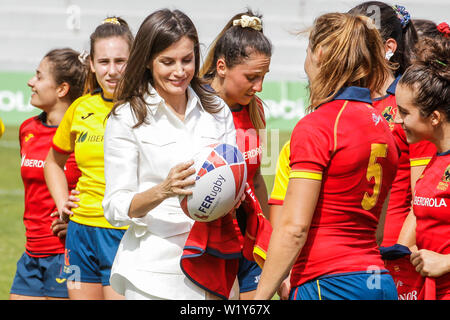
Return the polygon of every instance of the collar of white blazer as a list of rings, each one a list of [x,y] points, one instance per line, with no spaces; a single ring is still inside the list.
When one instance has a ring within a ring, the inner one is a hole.
[[[164,99],[160,96],[151,84],[149,84],[149,90],[150,94],[145,97],[145,100],[153,117],[160,107],[165,108],[165,103]],[[202,111],[204,111],[203,107],[199,98],[193,89],[189,85],[187,89],[188,97],[186,112],[186,116],[194,108],[198,105]]]

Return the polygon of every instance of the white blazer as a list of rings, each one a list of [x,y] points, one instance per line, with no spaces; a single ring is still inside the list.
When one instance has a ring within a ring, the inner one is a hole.
[[[150,85],[150,95],[146,97],[148,108],[147,122],[137,128],[133,128],[137,121],[128,103],[117,108],[117,114],[110,117],[106,125],[104,147],[106,189],[103,204],[105,217],[114,226],[130,225],[119,246],[111,272],[111,284],[116,292],[123,294],[128,280],[137,288],[154,296],[166,299],[205,299],[205,291],[196,286],[183,275],[180,266],[180,259],[185,242],[194,222],[183,213],[177,197],[168,198],[141,218],[129,218],[128,213],[130,204],[135,194],[148,189],[162,182],[167,176],[171,168],[180,163],[190,160],[200,148],[215,142],[220,142],[236,145],[236,133],[231,112],[223,100],[217,98],[222,108],[217,114],[211,114],[205,111],[196,93],[188,86],[188,99],[184,122],[182,121],[166,106],[164,101]]]

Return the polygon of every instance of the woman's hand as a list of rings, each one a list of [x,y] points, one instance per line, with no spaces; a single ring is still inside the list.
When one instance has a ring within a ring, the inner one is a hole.
[[[167,178],[163,182],[161,186],[164,199],[165,198],[169,198],[174,196],[191,195],[193,191],[184,189],[195,184],[195,178],[187,178],[195,173],[195,169],[196,168],[192,167],[195,161],[191,160],[190,161],[178,164],[172,168],[169,172]]]
[[[64,239],[66,236],[68,223],[62,220],[59,216],[59,213],[56,211],[51,214],[51,217],[58,217],[58,218],[53,221],[51,225],[51,229],[54,235],[61,239]]]
[[[410,259],[411,263],[416,267],[416,271],[420,273],[423,277],[439,277],[446,273],[450,272],[450,255],[441,254],[425,249],[421,249],[411,254]]]
[[[194,161],[192,160],[187,162],[178,164],[171,169],[163,182],[145,191],[136,194],[133,198],[130,205],[128,215],[131,218],[143,218],[148,212],[156,207],[166,199],[171,197],[192,194],[192,190],[185,190],[184,188],[195,184],[195,178],[187,178],[195,173],[195,168],[192,167]]]
[[[67,223],[72,215],[73,215],[72,208],[76,208],[80,206],[75,202],[79,202],[81,200],[76,196],[80,194],[81,193],[77,190],[72,190],[68,198],[61,209],[58,212],[61,220]]]
[[[289,299],[290,287],[290,273],[289,275],[281,284],[278,290],[277,291],[278,296],[279,294],[280,300],[287,300]]]

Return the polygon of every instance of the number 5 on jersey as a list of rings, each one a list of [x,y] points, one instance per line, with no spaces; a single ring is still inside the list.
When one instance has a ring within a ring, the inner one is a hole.
[[[368,166],[366,176],[367,181],[374,179],[374,183],[372,195],[367,192],[365,192],[364,196],[361,203],[363,209],[367,210],[371,210],[376,204],[379,196],[381,186],[382,178],[382,166],[376,162],[378,157],[385,158],[387,155],[387,144],[381,144],[375,143],[371,145],[371,152]]]

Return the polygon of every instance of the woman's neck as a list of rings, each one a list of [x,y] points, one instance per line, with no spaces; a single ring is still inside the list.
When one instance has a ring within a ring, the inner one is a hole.
[[[390,73],[388,77],[383,85],[382,90],[381,88],[380,92],[373,92],[372,95],[372,99],[382,97],[386,95],[387,94],[387,90],[394,81],[395,79],[394,75]]]
[[[167,107],[171,109],[180,120],[184,121],[185,113],[186,113],[188,97],[187,94],[187,90],[184,95],[176,96],[169,96],[161,95],[161,96],[164,100]]]
[[[50,126],[58,126],[62,120],[63,117],[70,104],[63,102],[57,102],[51,109],[46,111],[46,124]]]
[[[444,122],[446,123],[442,123],[442,125],[440,129],[439,128],[439,132],[436,136],[437,140],[432,142],[436,145],[436,146],[438,153],[446,152],[446,151],[450,150],[450,122]]]
[[[220,98],[224,100],[224,102],[228,105],[230,109],[233,109],[239,107],[239,105],[238,104],[233,102],[229,99],[228,98],[222,89],[223,87],[223,81],[221,78],[217,77],[215,77],[211,83],[210,85],[219,96]]]

